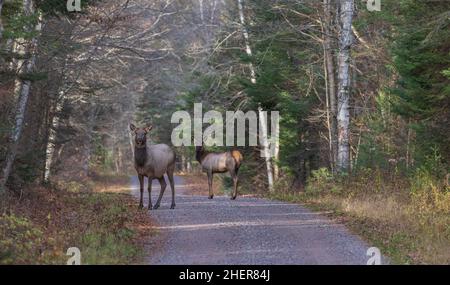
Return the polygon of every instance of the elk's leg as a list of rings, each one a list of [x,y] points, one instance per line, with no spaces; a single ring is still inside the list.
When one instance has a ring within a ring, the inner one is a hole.
[[[209,196],[208,198],[211,199],[213,199],[214,196],[212,186],[213,179],[213,175],[212,171],[208,171],[207,174],[208,178],[208,182]]]
[[[163,176],[159,178],[158,179],[161,186],[161,190],[157,201],[154,207],[154,209],[158,209],[160,205],[160,203],[162,199],[163,195],[167,185],[165,181],[164,176]]]
[[[144,182],[144,176],[142,175],[138,175],[138,177],[140,185],[140,198],[139,209],[142,209],[143,207],[143,198]]]
[[[174,184],[173,169],[172,169],[167,172],[168,177],[171,188],[172,194],[172,203],[170,208],[173,209],[174,209],[176,205],[175,202],[175,189]]]
[[[151,210],[152,210],[152,199],[151,195],[152,185],[152,181],[153,179],[149,177],[148,180],[148,190],[149,200],[148,209]]]
[[[237,191],[238,177],[236,172],[234,171],[236,170],[231,170],[230,173],[233,180],[233,187],[234,185],[233,193],[231,199],[234,200],[236,199],[237,195]]]

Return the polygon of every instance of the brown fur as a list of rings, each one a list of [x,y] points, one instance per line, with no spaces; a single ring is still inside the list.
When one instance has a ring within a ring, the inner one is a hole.
[[[241,164],[243,160],[243,157],[240,151],[236,150],[218,153],[216,152],[208,152],[204,150],[203,146],[196,146],[196,159],[200,162],[203,171],[207,173],[208,179],[209,194],[209,198],[212,199],[214,195],[212,189],[213,173],[222,173],[229,172],[233,180],[234,190],[232,196],[233,201],[237,196],[238,176],[238,171]]]
[[[140,184],[140,201],[139,208],[143,208],[143,198],[144,178],[148,177],[148,183],[149,203],[148,208],[152,209],[151,195],[152,181],[154,179],[158,179],[161,186],[161,191],[157,201],[154,207],[156,210],[160,205],[160,203],[167,185],[165,181],[164,174],[167,174],[172,191],[172,202],[171,209],[175,209],[175,192],[173,175],[174,175],[176,155],[174,151],[167,145],[163,144],[151,145],[147,145],[146,140],[146,135],[153,127],[141,128],[136,128],[132,123],[129,128],[135,132],[135,140],[134,163],[138,176]]]
[[[232,150],[231,153],[232,156],[236,162],[237,169],[238,168],[239,168],[243,160],[243,156],[240,151],[236,150]]]

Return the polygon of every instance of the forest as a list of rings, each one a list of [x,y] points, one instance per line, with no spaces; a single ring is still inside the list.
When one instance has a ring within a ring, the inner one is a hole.
[[[450,2],[415,0],[157,0],[80,0],[80,11],[69,11],[67,0],[0,0],[0,264],[65,264],[67,248],[74,244],[84,245],[84,260],[91,264],[139,263],[142,239],[154,225],[151,216],[137,209],[136,201],[126,191],[130,175],[135,176],[133,136],[128,125],[154,126],[148,137],[149,143],[171,143],[172,113],[182,110],[193,114],[195,103],[203,103],[203,111],[279,111],[279,139],[272,157],[260,157],[264,145],[238,147],[244,158],[239,175],[239,193],[302,204],[317,211],[325,211],[381,250],[395,264],[450,264]],[[176,172],[187,180],[206,185],[193,146],[176,146]],[[232,179],[226,175],[215,177],[215,190],[227,194],[232,190]],[[209,151],[227,151],[230,147],[213,145]]]

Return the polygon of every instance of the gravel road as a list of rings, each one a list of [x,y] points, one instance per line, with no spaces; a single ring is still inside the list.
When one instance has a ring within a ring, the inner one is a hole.
[[[148,252],[146,262],[150,264],[182,264],[186,265],[203,264],[347,264],[366,264],[368,258],[366,252],[369,246],[358,237],[352,234],[342,225],[334,223],[320,212],[313,212],[300,205],[258,198],[238,197],[234,202],[223,196],[216,196],[211,201],[205,196],[189,195],[181,177],[176,177],[176,210],[170,210],[170,189],[168,185],[160,209],[148,212],[157,221],[159,234],[147,243],[146,249]],[[132,177],[132,194],[139,198],[139,183],[137,177]],[[155,202],[161,186],[155,179],[153,183],[152,198]],[[146,207],[148,194],[146,189],[144,193]]]

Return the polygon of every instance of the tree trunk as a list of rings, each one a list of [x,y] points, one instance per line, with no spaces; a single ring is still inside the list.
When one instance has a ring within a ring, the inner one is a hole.
[[[182,153],[181,156],[181,169],[180,169],[182,173],[185,173],[186,171],[186,157],[184,153]]]
[[[274,145],[274,158],[275,162],[273,164],[273,177],[274,181],[277,181],[279,178],[280,174],[279,165],[278,166],[279,160],[279,141],[278,139],[273,141]]]
[[[353,40],[352,37],[352,21],[354,5],[353,0],[342,0],[340,4],[340,24],[339,49],[338,62],[339,66],[338,75],[339,82],[338,95],[338,112],[337,116],[338,132],[338,148],[337,167],[339,172],[348,172],[350,167],[349,134],[349,127],[350,118],[349,109],[350,85],[349,64],[350,66],[350,51]]]
[[[260,130],[260,145],[262,149],[264,155],[267,173],[269,191],[272,192],[273,190],[273,176],[271,162],[271,157],[269,149],[268,135],[267,128],[267,112],[263,112],[261,107],[259,107],[258,110],[260,127],[259,132]]]
[[[238,0],[238,7],[240,20],[242,32],[244,39],[246,49],[246,53],[250,58],[252,55],[252,51],[250,46],[249,37],[249,36],[245,23],[244,11],[243,6],[243,0]],[[250,63],[249,66],[250,71],[251,75],[251,81],[254,85],[256,82],[256,75],[254,67],[252,63]]]
[[[4,30],[3,27],[2,19],[1,14],[4,1],[5,0],[0,0],[0,46],[1,46],[3,31]]]
[[[16,70],[16,75],[18,75],[16,78],[14,88],[14,95],[16,100],[18,100],[23,83],[19,76],[27,72],[27,71],[22,68],[27,66],[26,62],[24,65],[24,60],[26,52],[26,46],[27,46],[25,38],[17,38],[12,44],[13,53],[17,54],[19,58],[18,59],[14,58],[11,63],[11,67]],[[23,6],[24,16],[29,17],[34,12],[33,1],[31,0],[23,0]],[[24,31],[28,33],[31,32],[32,28],[25,26]],[[35,28],[37,30],[39,27],[39,35],[41,31],[40,20]],[[29,47],[28,52],[33,52],[29,49],[32,48],[32,43]]]
[[[187,160],[186,169],[187,173],[191,173],[192,171],[192,166],[190,156]]]
[[[252,57],[252,51],[250,45],[249,39],[249,35],[246,27],[245,20],[243,4],[243,0],[238,0],[238,5],[239,15],[241,26],[242,32],[244,39],[246,51],[247,56]],[[265,155],[265,160],[267,171],[267,175],[269,188],[269,192],[273,190],[273,181],[272,164],[271,159],[269,154],[268,141],[260,143],[262,148]],[[249,64],[251,82],[256,85],[256,75],[254,67],[252,63]],[[263,136],[267,139],[267,128],[266,120],[261,121],[261,117],[262,113],[261,108],[259,108],[260,122],[265,122],[259,126],[263,125],[262,129],[265,129],[265,133],[263,130]],[[276,146],[277,153],[278,155],[279,146]],[[278,169],[277,174],[278,176]]]
[[[16,157],[20,139],[22,134],[25,116],[26,108],[28,104],[29,95],[31,87],[31,80],[22,80],[17,106],[15,121],[10,140],[10,146],[7,152],[5,163],[0,181],[0,192],[4,188],[11,173],[14,162]],[[25,73],[31,73],[35,65],[38,40],[38,36],[40,35],[42,18],[41,15],[35,28],[37,35],[31,41],[28,48],[30,56],[26,61],[25,69]],[[33,4],[31,0],[23,0],[24,15],[31,15],[33,12]],[[31,28],[26,28],[24,29],[31,32]]]
[[[45,161],[44,180],[45,183],[48,183],[51,175],[51,168],[53,161],[56,140],[57,130],[59,126],[60,120],[60,115],[64,105],[65,101],[64,94],[60,94],[60,95],[56,104],[55,112],[52,119],[52,123],[50,127],[49,132],[48,139],[46,147],[46,157]]]
[[[117,151],[117,160],[118,172],[119,170],[118,174],[124,170],[123,167],[123,156],[122,149],[119,144]]]
[[[327,113],[329,116],[329,121],[330,157],[330,165],[333,172],[336,168],[338,139],[336,115],[337,113],[336,94],[335,65],[332,44],[332,21],[330,0],[323,0],[324,10],[324,17],[325,17],[323,25],[324,29],[324,36],[323,41],[325,64],[325,73],[328,97],[327,95],[328,103]]]
[[[89,114],[87,120],[87,126],[85,136],[84,148],[83,155],[84,159],[82,167],[83,173],[83,174],[86,178],[89,175],[90,163],[92,153],[93,129],[95,124],[96,116],[97,118],[96,104],[92,103],[91,103],[89,107]]]
[[[129,131],[128,131],[129,143],[132,156],[132,160],[134,161],[134,149],[133,136],[131,132]]]

